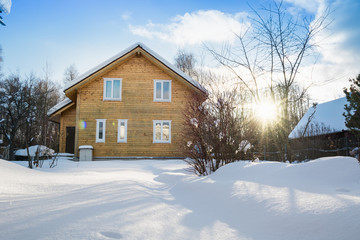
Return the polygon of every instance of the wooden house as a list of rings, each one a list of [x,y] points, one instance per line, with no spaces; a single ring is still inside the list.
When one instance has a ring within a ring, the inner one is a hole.
[[[198,83],[141,43],[136,43],[118,54],[85,73],[66,85],[64,92],[67,98],[48,111],[51,120],[60,123],[60,133],[59,152],[73,153],[78,156],[79,146],[86,145],[92,145],[94,158],[149,157],[182,157],[181,146],[181,134],[183,126],[183,110],[192,94],[206,94],[206,90]]]

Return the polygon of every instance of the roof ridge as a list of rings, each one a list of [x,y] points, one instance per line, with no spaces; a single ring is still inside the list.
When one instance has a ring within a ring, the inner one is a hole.
[[[64,91],[65,91],[70,88],[79,83],[86,78],[115,61],[133,50],[138,47],[140,47],[166,66],[184,79],[192,85],[202,91],[206,93],[207,93],[207,91],[203,86],[186,74],[169,62],[151,49],[141,42],[137,42],[117,54],[106,60],[94,67],[82,74],[75,79],[65,85]]]

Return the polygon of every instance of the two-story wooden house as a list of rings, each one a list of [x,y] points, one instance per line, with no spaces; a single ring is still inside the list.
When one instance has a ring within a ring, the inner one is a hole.
[[[206,90],[202,86],[154,52],[142,43],[138,43],[133,45],[75,79],[66,86],[64,91],[67,98],[49,110],[48,114],[52,120],[60,123],[60,135],[59,152],[75,153],[78,157],[78,148],[82,145],[93,145],[93,157],[98,158],[139,157],[182,157],[180,146],[181,142],[181,134],[183,127],[183,110],[192,94],[206,94]]]

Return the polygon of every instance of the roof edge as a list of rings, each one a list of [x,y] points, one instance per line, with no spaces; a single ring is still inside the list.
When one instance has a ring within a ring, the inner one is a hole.
[[[152,50],[144,44],[140,42],[137,42],[129,47],[110,58],[101,63],[82,74],[78,77],[65,85],[64,92],[79,83],[98,71],[107,66],[118,59],[124,56],[136,48],[139,47],[141,48],[174,72],[185,80],[189,83],[203,92],[207,94],[208,94],[207,90],[200,84],[189,76],[173,65],[165,59]]]
[[[47,116],[51,116],[52,115],[63,108],[67,106],[73,102],[72,100],[66,97],[65,99],[54,106],[50,109],[48,110],[47,115]]]
[[[207,94],[208,93],[206,89],[199,83],[193,79],[188,75],[172,64],[155,52],[146,46],[147,45],[141,44],[143,45],[139,45],[140,47],[151,55],[156,59],[162,63],[167,67],[173,71],[184,79],[192,85],[202,91]]]

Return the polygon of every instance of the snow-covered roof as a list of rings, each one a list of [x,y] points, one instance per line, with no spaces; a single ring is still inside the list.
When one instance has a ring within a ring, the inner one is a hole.
[[[335,100],[319,104],[317,104],[315,113],[310,123],[319,124],[323,124],[332,132],[340,132],[343,130],[348,130],[345,124],[345,117],[343,116],[344,110],[344,106],[347,102],[346,96]],[[302,118],[293,130],[288,137],[292,139],[302,137],[301,134],[304,130],[309,118],[314,112],[314,107],[311,107]],[[305,136],[313,136],[318,135],[314,132],[308,132]]]
[[[93,146],[89,145],[82,145],[78,147],[80,148],[78,149],[93,149]]]
[[[112,57],[103,62],[102,63],[86,72],[67,84],[66,85],[64,91],[72,87],[91,75],[118,59],[122,57],[136,48],[139,47],[141,48],[151,55],[170,69],[183,78],[188,82],[202,91],[206,93],[206,89],[197,82],[194,80],[189,76],[173,65],[156,53],[149,48],[144,44],[140,42],[139,42],[132,45],[126,49]]]
[[[0,0],[0,11],[5,12],[3,13],[9,14],[10,12],[11,7],[12,3],[11,0]]]
[[[62,108],[66,106],[71,103],[72,103],[72,100],[68,98],[65,98],[65,99],[54,106],[50,109],[49,110],[47,113],[48,117],[49,116],[56,112]]]
[[[31,156],[35,156],[37,151],[38,153],[38,155],[41,156],[49,155],[51,156],[53,155],[55,151],[54,150],[42,145],[34,145],[29,147],[29,154]],[[25,157],[28,156],[28,153],[26,148],[24,149],[20,149],[15,152],[16,157],[17,156],[21,156]]]

